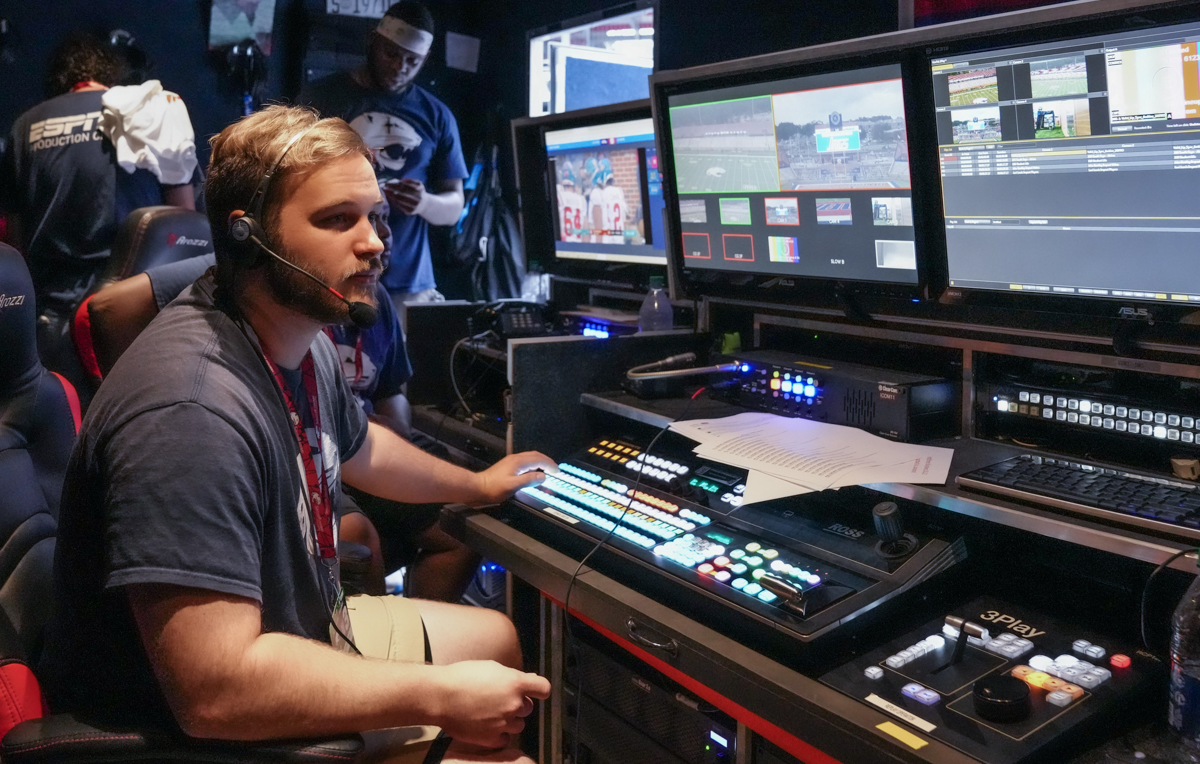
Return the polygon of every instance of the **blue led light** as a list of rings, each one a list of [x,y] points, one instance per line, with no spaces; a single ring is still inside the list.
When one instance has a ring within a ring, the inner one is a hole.
[[[812,384],[804,385],[803,392],[805,396],[810,398],[814,396],[816,392],[816,388]]]
[[[741,372],[745,373],[750,371],[751,367],[747,364],[742,364],[740,368]]]
[[[813,399],[812,398],[808,398],[807,400],[806,398],[806,403],[811,405],[813,403]]]
[[[781,384],[781,390],[786,393],[791,391],[793,386],[791,381],[783,381]]]
[[[808,384],[814,384],[814,379],[811,377],[809,377],[804,381]]]
[[[603,329],[590,326],[585,326],[581,334],[586,337],[603,338],[609,338],[610,334],[609,332]]]

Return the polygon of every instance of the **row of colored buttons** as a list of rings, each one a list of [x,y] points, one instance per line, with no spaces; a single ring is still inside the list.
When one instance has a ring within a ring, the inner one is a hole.
[[[659,457],[642,454],[637,457],[637,460],[654,467],[659,467],[682,476],[689,472],[688,468],[684,465]]]
[[[685,530],[671,522],[668,515],[663,519],[652,517],[607,499],[591,491],[565,482],[554,477],[547,477],[542,485],[543,491],[553,493],[564,499],[568,499],[620,521],[624,525],[629,526],[666,540],[674,538]],[[643,509],[654,511],[648,506]]]
[[[905,685],[901,690],[902,694],[915,700],[927,706],[931,706],[936,704],[940,701],[941,697],[936,691],[929,689],[918,683],[913,682]]]
[[[740,577],[732,580],[730,585],[746,594],[757,597],[760,601],[771,603],[777,599],[777,595],[765,589],[759,584]]]
[[[654,553],[672,560],[688,567],[693,567],[723,555],[725,551],[725,547],[709,540],[689,533],[672,540],[655,548]]]
[[[897,669],[929,653],[939,650],[946,645],[943,635],[933,635],[887,658],[884,662],[890,668]],[[867,677],[872,677],[869,672]]]
[[[575,504],[545,491],[540,490],[540,486],[521,488],[522,492],[538,499],[570,515],[612,532],[621,537],[638,545],[648,549],[654,546],[654,540],[625,525],[618,526],[616,523]]]
[[[1029,659],[1028,666],[1031,670],[1045,674],[1055,679],[1080,685],[1088,689],[1092,689],[1107,680],[1111,675],[1111,671],[1105,668],[1096,666],[1088,661],[1081,661],[1069,655],[1060,656],[1055,661],[1044,655],[1035,655]]]
[[[1030,640],[1018,637],[1014,634],[1005,632],[985,643],[985,649],[1011,659],[1016,659],[1033,648],[1033,644]]]
[[[812,585],[820,584],[821,577],[802,568],[778,559],[771,561],[770,566],[771,570],[777,573],[788,575]]]
[[[807,384],[818,384],[818,381],[812,377],[803,377],[799,374],[796,374],[794,382],[800,382],[802,381]],[[783,372],[781,377],[785,380],[789,380],[792,379],[792,372]],[[779,379],[782,373],[776,370],[772,372],[772,378]]]
[[[811,384],[807,384],[803,385],[798,382],[794,383],[786,380],[772,379],[770,382],[770,389],[790,393],[794,392],[797,395],[802,395],[810,398],[816,396],[816,387]]]
[[[635,448],[618,443],[605,440],[601,440],[599,443],[600,446],[622,453],[632,458],[641,455],[641,452]]]
[[[1073,651],[1094,659],[1104,658],[1107,650],[1086,640],[1080,639],[1073,642],[1072,647]]]
[[[1045,690],[1048,694],[1045,700],[1063,708],[1084,695],[1084,689],[1077,685],[1035,670],[1028,666],[1018,666],[1011,671],[1012,676],[1023,680],[1032,686]]]
[[[668,482],[677,477],[675,473],[652,466],[648,466],[636,461],[630,461],[625,464],[626,468],[644,475],[656,478],[665,482]]]
[[[633,509],[658,518],[671,525],[688,530],[695,528],[692,523],[680,520],[669,513],[678,511],[678,505],[638,492],[632,500],[624,494],[587,482],[565,470],[560,470],[559,474],[547,478],[546,483],[552,485],[557,481],[564,482],[614,503],[614,508],[616,518],[626,506]],[[655,506],[647,506],[650,502]],[[646,501],[637,501],[642,498]]]
[[[1055,406],[1082,413],[1098,414],[1139,420],[1143,422],[1193,428],[1196,420],[1192,417],[1155,412],[1134,407],[1116,406],[1112,404],[1104,404],[1083,399],[1070,399],[1063,397],[1055,397],[1049,394],[1043,395],[1023,391],[1018,394],[1019,402],[1042,403],[1046,406]]]

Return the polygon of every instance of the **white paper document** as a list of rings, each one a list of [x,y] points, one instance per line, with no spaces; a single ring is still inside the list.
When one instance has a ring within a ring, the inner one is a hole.
[[[946,481],[953,453],[951,449],[892,442],[855,428],[761,413],[746,413],[722,419],[685,421],[672,424],[672,429],[700,443],[694,450],[702,458],[751,470],[743,503],[750,503],[811,491],[868,483],[900,482],[942,484]]]

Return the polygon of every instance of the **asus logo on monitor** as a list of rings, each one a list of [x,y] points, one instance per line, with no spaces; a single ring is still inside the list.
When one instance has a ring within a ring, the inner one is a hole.
[[[1149,310],[1143,307],[1137,308],[1126,306],[1120,308],[1118,314],[1121,319],[1143,319],[1148,321],[1152,321],[1152,315]]]

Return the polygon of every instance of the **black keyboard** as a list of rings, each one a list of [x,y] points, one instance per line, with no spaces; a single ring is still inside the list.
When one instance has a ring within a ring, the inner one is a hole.
[[[955,481],[963,487],[1004,495],[1030,502],[1104,518],[1200,540],[1200,494],[1196,484],[1165,477],[1134,473],[1080,462],[1029,455],[1023,455],[958,476]]]

